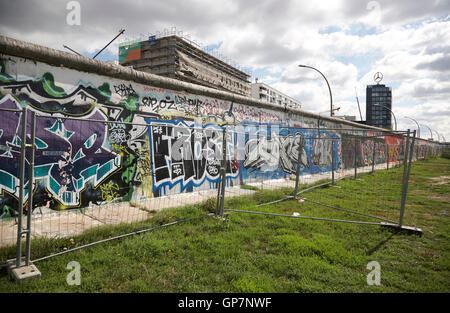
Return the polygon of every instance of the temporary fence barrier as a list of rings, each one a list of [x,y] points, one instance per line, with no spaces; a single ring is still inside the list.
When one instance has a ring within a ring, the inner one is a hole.
[[[6,153],[20,154],[19,163],[13,156],[11,166],[19,180],[11,179],[11,192],[18,200],[16,205],[3,203],[2,216],[8,211],[10,216],[0,220],[2,245],[16,243],[16,258],[7,264],[16,280],[41,275],[30,259],[31,237],[67,237],[79,235],[86,230],[104,225],[136,222],[148,220],[154,212],[162,209],[187,206],[209,201],[214,203],[215,213],[199,217],[223,217],[228,212],[265,215],[326,221],[386,226],[420,232],[419,228],[408,228],[403,225],[409,176],[413,155],[419,159],[419,153],[415,146],[415,132],[371,131],[352,128],[309,128],[293,126],[259,124],[237,125],[205,125],[180,121],[176,124],[148,116],[141,124],[103,120],[93,115],[89,119],[43,115],[25,110],[8,110],[21,117],[21,121],[10,147],[5,148]],[[278,212],[258,211],[260,207],[291,200],[345,213],[340,217],[321,216],[295,214],[289,215]],[[226,209],[226,200],[233,197],[246,197],[265,190],[282,190],[265,199],[263,194],[259,204],[247,210]],[[131,128],[133,132],[148,133],[147,140],[128,145],[128,134]],[[369,186],[364,177],[375,172],[384,174]],[[87,244],[87,246],[154,229],[150,228]],[[375,194],[378,200],[372,207],[367,207],[367,197]],[[25,239],[25,256],[21,249]],[[34,261],[40,261],[51,256],[44,256]],[[162,226],[178,224],[174,222]]]

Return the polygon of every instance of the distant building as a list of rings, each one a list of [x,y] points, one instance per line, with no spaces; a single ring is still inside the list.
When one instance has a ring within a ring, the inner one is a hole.
[[[250,75],[228,64],[205,52],[181,38],[174,35],[158,38],[151,35],[147,41],[141,41],[137,40],[119,45],[119,63],[124,66],[132,66],[133,69],[151,73],[188,82],[231,92],[245,96],[250,97],[251,93],[250,80]]]
[[[386,86],[382,84],[378,84],[374,85],[368,85],[366,88],[366,124],[369,125],[383,128],[392,129],[392,115],[390,110],[392,110],[392,95],[391,88]]]
[[[291,107],[299,109],[301,108],[301,102],[290,97],[270,86],[266,84],[260,83],[256,79],[256,82],[251,84],[251,98],[258,99],[269,102],[273,104],[276,104],[284,106]]]

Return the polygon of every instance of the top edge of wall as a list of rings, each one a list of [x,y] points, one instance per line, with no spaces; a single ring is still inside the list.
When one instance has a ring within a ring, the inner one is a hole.
[[[155,87],[164,88],[196,94],[244,104],[261,108],[285,112],[285,106],[274,105],[270,103],[236,94],[186,82],[153,74],[135,70],[127,67],[89,58],[27,42],[1,35],[0,36],[0,54],[30,59],[41,62],[60,67],[64,67],[72,69],[134,82]],[[357,123],[343,119],[324,116],[299,109],[289,108],[286,112],[289,113],[347,125],[354,127],[374,130],[386,132],[386,130],[381,128]]]

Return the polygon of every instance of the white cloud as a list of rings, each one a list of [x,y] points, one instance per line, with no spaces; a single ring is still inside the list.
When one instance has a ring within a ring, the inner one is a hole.
[[[444,16],[450,9],[450,1],[362,1],[358,0],[340,1],[249,0],[245,1],[230,0],[150,1],[93,1],[81,0],[81,26],[68,26],[65,22],[66,13],[65,1],[49,0],[45,2],[17,0],[12,2],[0,2],[0,33],[23,40],[62,50],[63,43],[80,52],[92,54],[101,48],[118,33],[120,28],[126,28],[125,36],[129,39],[175,26],[204,44],[221,44],[222,53],[244,67],[251,67],[260,74],[260,80],[268,82],[281,91],[301,101],[306,109],[318,112],[329,110],[329,98],[327,86],[320,75],[311,70],[297,68],[298,63],[310,65],[320,69],[330,82],[335,107],[341,107],[339,113],[359,116],[355,96],[356,86],[362,110],[365,114],[365,86],[373,83],[373,74],[379,70],[385,75],[383,82],[393,87],[394,111],[418,119],[450,140],[448,105],[450,73],[450,15]],[[112,54],[117,54],[118,40],[106,50]],[[408,124],[407,119],[398,126]]]

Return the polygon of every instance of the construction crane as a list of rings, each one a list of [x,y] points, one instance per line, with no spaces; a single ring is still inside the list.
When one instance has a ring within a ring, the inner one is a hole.
[[[360,106],[358,97],[356,87],[355,88],[355,93],[358,106],[360,117],[361,122],[363,120],[362,117]]]

